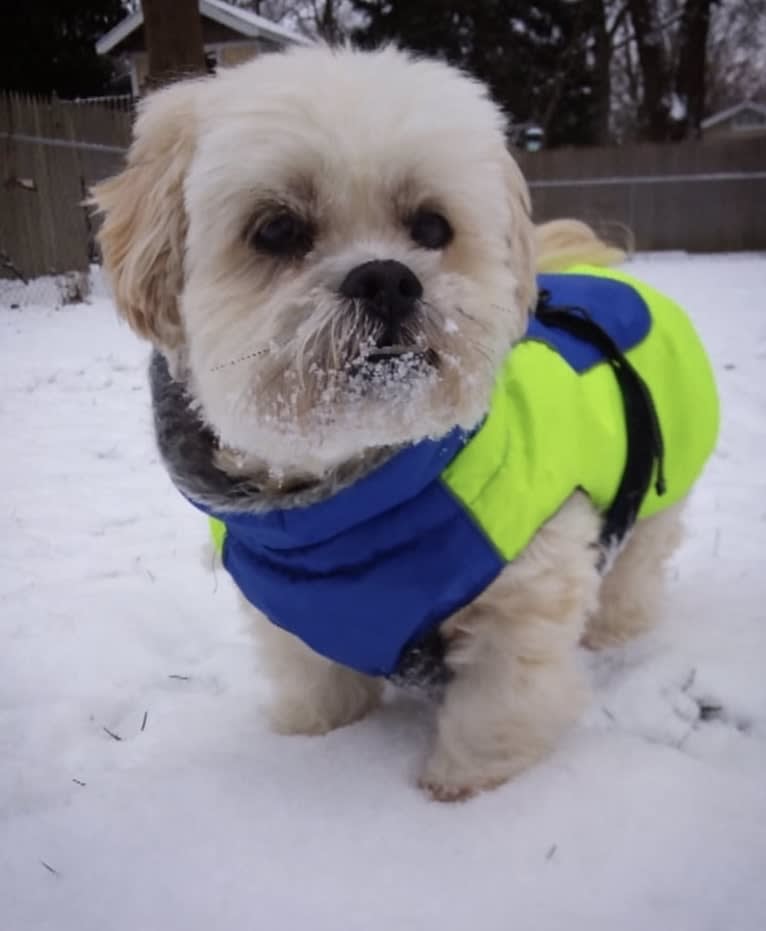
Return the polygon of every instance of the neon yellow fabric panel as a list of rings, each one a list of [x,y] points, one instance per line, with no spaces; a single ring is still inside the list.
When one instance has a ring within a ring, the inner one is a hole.
[[[224,539],[226,534],[226,527],[224,523],[216,518],[210,517],[209,520],[210,533],[216,553],[219,555],[222,553]]]
[[[578,487],[585,490],[599,509],[606,509],[614,498],[625,465],[626,443],[624,407],[616,379],[609,365],[603,363],[579,375],[553,350],[542,343],[522,342],[510,353],[499,378],[489,416],[472,442],[464,448],[442,474],[446,485],[468,509],[505,559],[511,561]],[[659,497],[652,486],[641,507],[640,517],[646,517],[686,496],[715,444],[718,428],[718,401],[710,363],[688,318],[671,300],[622,272],[576,265],[568,272],[615,278],[636,288],[648,305],[653,323],[648,337],[625,354],[650,387],[665,440],[666,495]]]

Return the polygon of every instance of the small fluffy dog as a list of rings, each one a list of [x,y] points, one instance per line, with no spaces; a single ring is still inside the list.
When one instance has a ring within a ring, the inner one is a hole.
[[[399,524],[375,523],[374,536],[349,537],[342,557],[323,548],[314,563],[283,566],[284,535],[300,524],[300,560],[315,545],[353,532],[346,512],[357,488],[379,500],[416,480],[426,455],[448,455],[434,476],[481,432],[509,352],[525,335],[537,298],[536,269],[557,270],[581,261],[606,266],[622,258],[582,225],[568,220],[533,228],[526,186],[507,149],[503,117],[479,83],[440,62],[414,59],[392,48],[370,53],[314,48],[264,56],[211,78],[181,82],[148,97],[141,109],[125,171],[95,188],[94,199],[105,217],[99,238],[120,311],[136,332],[156,345],[152,377],[159,444],[173,480],[198,506],[222,520],[231,539],[227,562],[257,619],[261,655],[273,679],[273,722],[284,733],[320,734],[363,717],[381,698],[384,678],[362,662],[346,665],[310,648],[348,607],[342,588],[386,563],[388,537],[403,533],[394,584],[359,589],[353,638],[387,613],[393,629],[420,584],[439,585],[440,542],[429,561],[418,554],[404,578],[421,509],[399,511]],[[679,502],[640,521],[608,561],[598,549],[604,514],[587,493],[573,490],[524,545],[475,591],[417,632],[429,634],[408,656],[408,678],[427,680],[439,690],[435,742],[422,771],[421,784],[435,799],[460,799],[504,782],[549,752],[582,710],[588,691],[577,646],[614,644],[647,630],[658,616],[663,565],[679,541]],[[484,543],[465,534],[443,567],[442,590]],[[278,622],[282,603],[301,616],[293,633],[265,619],[253,603]],[[245,516],[262,529],[254,555],[247,550]],[[356,543],[362,551],[380,555],[349,571]],[[316,580],[324,571],[334,575],[331,595]],[[250,575],[270,575],[268,598]],[[510,435],[511,454],[525,438]]]

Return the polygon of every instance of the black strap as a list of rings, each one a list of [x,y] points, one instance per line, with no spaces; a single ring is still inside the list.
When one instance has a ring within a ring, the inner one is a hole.
[[[600,539],[601,546],[611,548],[621,542],[636,520],[640,507],[651,484],[652,474],[656,465],[655,489],[658,495],[663,495],[666,490],[664,471],[664,446],[661,428],[650,390],[641,376],[628,360],[609,334],[582,307],[553,307],[549,305],[550,293],[544,290],[539,295],[535,316],[545,325],[564,330],[577,338],[590,343],[603,352],[614,373],[622,395],[626,424],[627,452],[625,468],[614,500],[605,513]]]

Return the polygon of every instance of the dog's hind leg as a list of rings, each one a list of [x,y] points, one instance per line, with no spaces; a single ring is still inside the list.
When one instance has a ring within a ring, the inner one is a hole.
[[[379,703],[383,689],[382,681],[362,674],[333,662],[314,652],[296,637],[273,624],[245,602],[245,610],[255,619],[259,658],[272,685],[272,700],[269,711],[272,728],[279,733],[318,735],[351,723],[361,718]]]
[[[665,584],[666,564],[680,543],[682,535],[681,516],[684,502],[680,502],[639,522],[602,584],[599,610],[590,618],[583,641],[584,645],[594,649],[617,645],[649,631],[661,618],[661,607]]]

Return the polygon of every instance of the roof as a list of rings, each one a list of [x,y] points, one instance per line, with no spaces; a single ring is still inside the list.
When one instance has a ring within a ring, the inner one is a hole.
[[[312,45],[312,40],[250,11],[233,6],[221,0],[199,0],[200,14],[249,38],[264,38],[283,44]],[[143,25],[143,12],[140,8],[125,18],[96,42],[96,49],[99,54],[108,54],[132,33]]]
[[[766,119],[766,106],[755,102],[747,100],[735,105],[710,116],[701,122],[701,128],[704,130],[723,122],[742,112],[750,110],[755,111]]]

